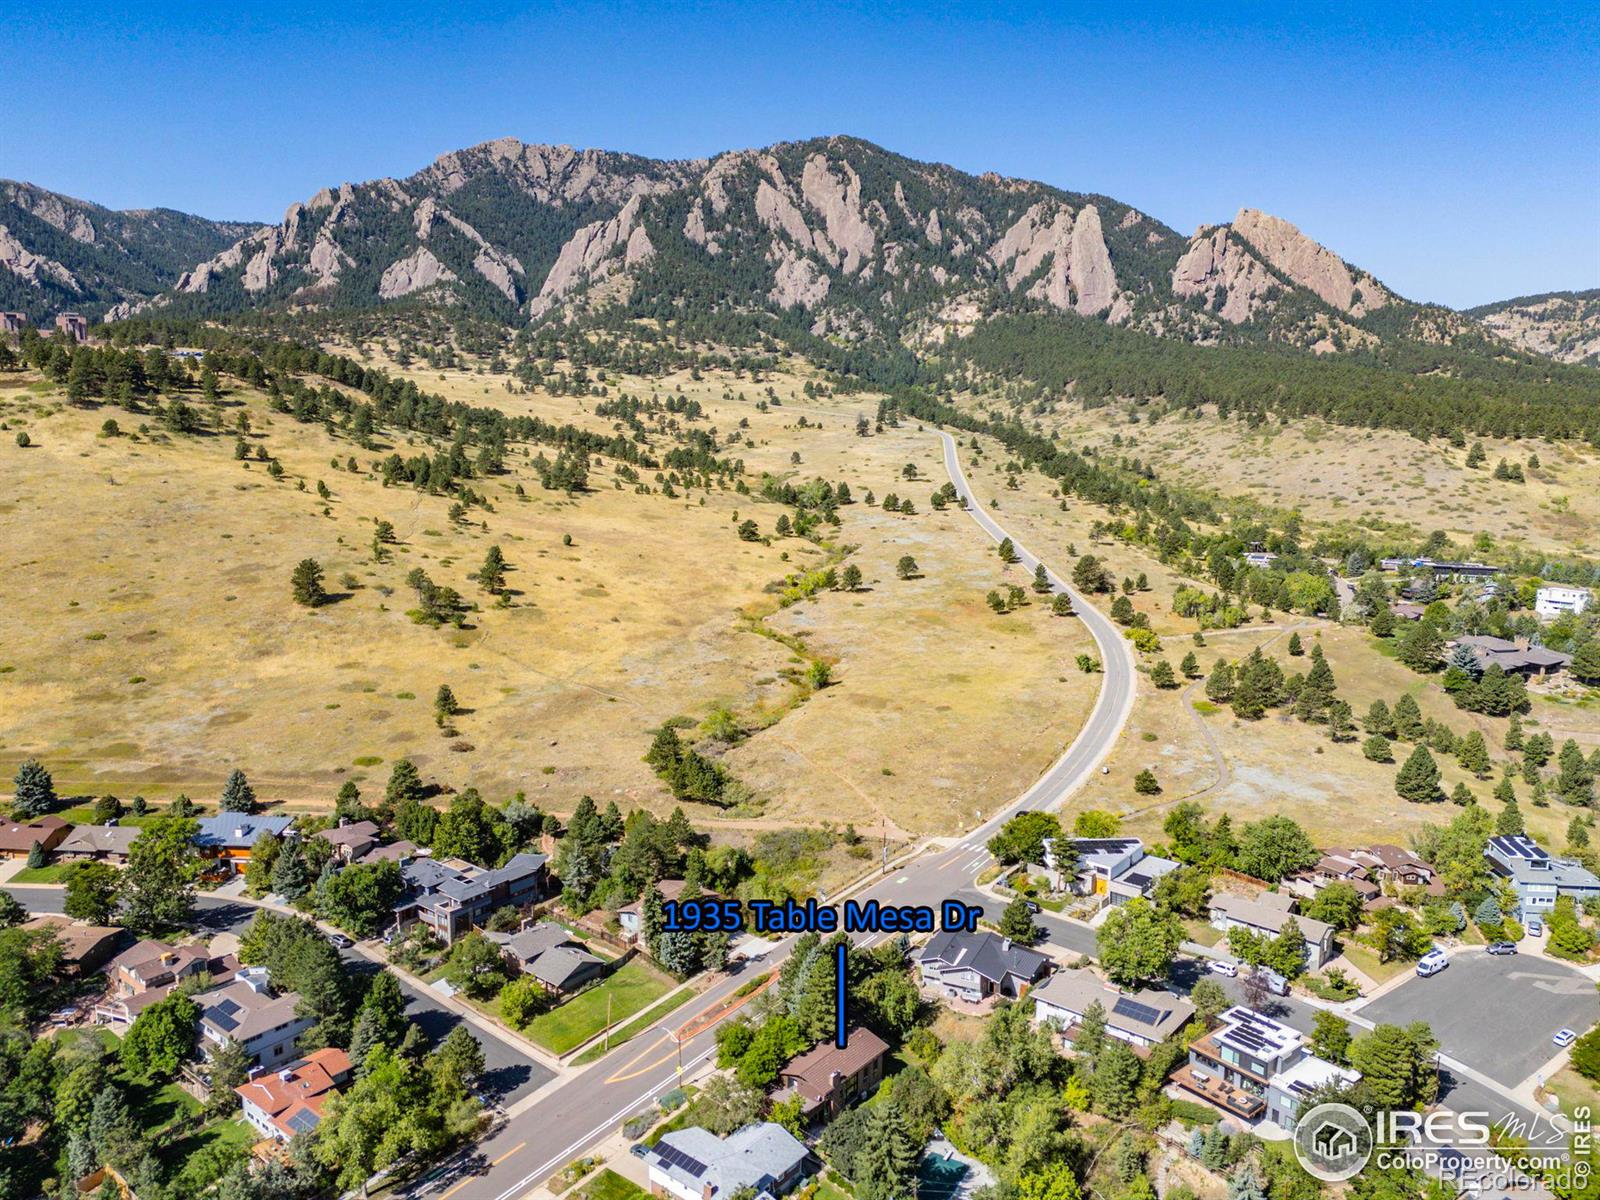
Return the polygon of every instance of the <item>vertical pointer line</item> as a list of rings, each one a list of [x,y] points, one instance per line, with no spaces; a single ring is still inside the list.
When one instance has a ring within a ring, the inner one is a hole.
[[[847,1047],[846,1020],[846,990],[845,986],[847,957],[847,945],[842,940],[836,947],[836,1028],[835,1039],[837,1048],[842,1049]]]

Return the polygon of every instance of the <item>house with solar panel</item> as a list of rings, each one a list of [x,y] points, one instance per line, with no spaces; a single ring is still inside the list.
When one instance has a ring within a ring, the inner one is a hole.
[[[234,1089],[240,1100],[243,1118],[265,1139],[286,1143],[298,1134],[309,1133],[319,1125],[327,1103],[351,1077],[352,1065],[346,1051],[332,1046],[291,1062],[275,1071],[264,1072]]]
[[[447,945],[486,922],[491,913],[502,907],[520,908],[542,898],[547,888],[547,856],[525,852],[516,854],[500,868],[485,869],[463,861],[418,857],[402,863],[401,872],[406,891],[394,909],[396,926],[403,927],[420,922]]]
[[[758,1197],[778,1197],[788,1192],[805,1177],[809,1154],[805,1145],[774,1122],[750,1123],[723,1139],[698,1126],[668,1132],[644,1153],[651,1193],[658,1197],[674,1197],[678,1200],[725,1200],[748,1187]]]
[[[1105,1033],[1145,1050],[1179,1033],[1195,1015],[1195,1008],[1188,1000],[1169,992],[1153,989],[1123,992],[1102,981],[1090,969],[1061,969],[1029,994],[1035,1005],[1035,1022],[1053,1027],[1070,1044],[1087,1011],[1097,1002],[1105,1013]]]
[[[229,984],[192,997],[200,1011],[198,1043],[202,1056],[208,1060],[230,1041],[237,1041],[256,1066],[271,1069],[298,1056],[296,1039],[314,1023],[296,1011],[300,998],[295,992],[279,993],[272,987],[266,968],[252,967],[241,969]]]
[[[1189,1060],[1172,1075],[1172,1082],[1179,1089],[1246,1123],[1270,1122],[1288,1133],[1293,1131],[1305,1101],[1329,1088],[1348,1088],[1361,1080],[1359,1072],[1332,1064],[1310,1053],[1304,1035],[1251,1009],[1236,1005],[1220,1015],[1218,1028],[1191,1043]]]
[[[1507,882],[1517,897],[1518,907],[1512,915],[1520,922],[1526,923],[1529,917],[1547,914],[1553,909],[1559,896],[1571,896],[1578,905],[1591,896],[1600,896],[1600,878],[1574,860],[1553,857],[1529,836],[1519,834],[1491,837],[1485,851],[1492,872]]]
[[[1071,856],[1057,856],[1055,838],[1044,839],[1044,864],[1054,890],[1103,897],[1108,904],[1120,905],[1134,898],[1149,898],[1157,881],[1180,865],[1175,861],[1146,853],[1141,839],[1132,837],[1070,838]]]

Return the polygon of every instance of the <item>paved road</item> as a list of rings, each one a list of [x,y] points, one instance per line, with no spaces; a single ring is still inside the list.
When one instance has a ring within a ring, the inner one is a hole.
[[[482,1088],[489,1096],[508,1106],[531,1094],[555,1077],[552,1071],[512,1044],[487,1035],[475,1026],[470,1030],[483,1047],[486,1067]],[[434,1042],[442,1038],[463,1019],[428,991],[401,982],[401,989],[408,999],[407,1019],[416,1025]],[[258,910],[253,906],[233,900],[202,896],[197,899],[197,928],[208,933],[242,933]],[[5,888],[32,913],[62,913],[64,888],[9,886]],[[344,951],[343,958],[357,974],[366,974],[378,969],[376,964],[352,951]]]
[[[409,1193],[438,1200],[511,1200],[524,1194],[675,1082],[680,1058],[686,1071],[714,1053],[714,1032],[709,1029],[678,1046],[669,1030],[681,1027],[731,994],[742,981],[738,975],[711,988],[703,997],[544,1096],[474,1148],[469,1160]],[[997,812],[954,847],[921,856],[863,891],[857,898],[897,904],[937,904],[960,893],[974,903],[988,902],[971,890],[972,880],[990,860],[984,842],[1019,809],[1057,807],[1111,752],[1124,727],[1133,702],[1136,676],[1131,648],[1119,629],[1047,568],[1053,587],[1071,593],[1077,612],[1099,647],[1103,668],[1101,693],[1087,723],[1064,754],[1020,797]],[[1092,948],[1092,934],[1082,927],[1052,918],[1044,924],[1076,952]],[[946,468],[959,493],[970,497],[972,491],[960,467],[955,440],[940,431]],[[995,543],[1009,534],[974,501],[965,511]],[[1031,575],[1040,561],[1012,534],[1021,563]],[[770,952],[765,965],[773,966],[789,952],[787,940]]]
[[[1405,1024],[1415,1021],[1428,1021],[1446,1055],[1466,1063],[1505,1087],[1514,1087],[1532,1075],[1560,1051],[1550,1040],[1556,1031],[1567,1026],[1581,1033],[1594,1024],[1598,1012],[1595,983],[1570,966],[1530,955],[1492,956],[1478,950],[1451,955],[1449,969],[1433,977],[1414,977],[1361,1008],[1360,1016],[1378,1023]]]

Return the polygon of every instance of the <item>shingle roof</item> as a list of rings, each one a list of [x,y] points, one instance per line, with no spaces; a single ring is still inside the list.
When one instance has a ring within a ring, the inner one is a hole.
[[[855,1075],[889,1050],[888,1044],[865,1027],[857,1026],[848,1031],[845,1048],[841,1049],[829,1040],[796,1057],[779,1070],[780,1078],[816,1105],[827,1099],[836,1085],[836,1079],[845,1079]]]
[[[581,974],[602,964],[603,960],[589,952],[568,946],[560,946],[544,952],[525,964],[525,971],[542,982],[557,988],[565,988]]]
[[[1297,923],[1306,941],[1318,945],[1333,928],[1330,924],[1293,913],[1285,908],[1259,900],[1229,893],[1223,893],[1213,897],[1210,902],[1211,911],[1221,913],[1227,918],[1276,935],[1282,926],[1291,918]]]
[[[1108,1025],[1157,1041],[1163,1040],[1179,1030],[1192,1018],[1196,1010],[1190,1002],[1169,992],[1155,989],[1145,989],[1124,993],[1104,983],[1087,969],[1066,969],[1057,973],[1030,993],[1031,999],[1082,1015],[1097,1000],[1105,1010]]]
[[[764,1122],[748,1125],[721,1139],[699,1126],[673,1131],[661,1137],[646,1157],[649,1164],[691,1191],[705,1193],[713,1200],[726,1197],[746,1186],[759,1192],[791,1172],[807,1158],[806,1147],[776,1123]]]
[[[70,828],[67,822],[53,815],[46,815],[25,823],[11,822],[0,824],[0,850],[23,852],[29,851],[35,842],[43,843],[56,831]]]
[[[74,828],[58,846],[58,851],[63,854],[126,854],[141,830],[135,826],[105,825],[81,825]]]
[[[975,933],[942,930],[933,936],[919,955],[919,962],[939,965],[944,969],[972,969],[985,979],[997,982],[1010,973],[1031,981],[1050,962],[1046,956],[1021,946],[997,934],[987,932]]]

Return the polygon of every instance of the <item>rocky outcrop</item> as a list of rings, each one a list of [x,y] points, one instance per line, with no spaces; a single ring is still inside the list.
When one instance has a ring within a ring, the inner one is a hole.
[[[1233,229],[1256,249],[1266,263],[1297,285],[1306,288],[1335,309],[1358,316],[1383,307],[1393,296],[1369,275],[1355,273],[1336,255],[1308,237],[1287,221],[1253,209],[1241,208],[1233,223]]]
[[[440,195],[448,197],[485,170],[496,172],[533,198],[558,207],[574,203],[625,202],[628,197],[669,191],[698,177],[707,165],[702,161],[659,163],[626,155],[561,146],[527,144],[513,138],[503,138],[442,156],[413,179]]]
[[[443,223],[470,241],[477,248],[472,268],[510,301],[518,304],[521,298],[518,278],[525,273],[522,264],[514,255],[503,253],[490,244],[476,229],[430,197],[419,204],[414,215],[414,227],[418,241],[427,241],[436,224]]]
[[[1109,309],[1117,292],[1116,281],[1096,206],[1087,205],[1075,215],[1070,208],[1043,201],[1030,207],[987,252],[991,261],[1003,271],[1007,287],[1014,289],[1043,269],[1045,273],[1029,289],[1028,295],[1044,299],[1058,309],[1090,315]]]
[[[0,267],[36,288],[47,280],[74,291],[81,290],[78,280],[64,265],[31,252],[4,226],[0,224]]]
[[[862,208],[860,179],[847,162],[841,164],[841,171],[836,173],[822,155],[814,154],[807,159],[802,175],[801,191],[807,203],[823,217],[826,242],[820,237],[813,238],[819,251],[829,250],[824,256],[848,275],[856,273],[865,259],[872,255],[876,242],[876,235]]]
[[[1226,321],[1237,324],[1250,320],[1272,294],[1282,290],[1281,284],[1249,250],[1230,235],[1226,226],[1199,230],[1190,241],[1189,247],[1175,266],[1171,281],[1172,292],[1181,297],[1206,296],[1211,307]]]
[[[654,256],[654,248],[640,222],[643,198],[636,194],[611,219],[594,222],[579,229],[562,248],[555,263],[530,307],[531,315],[538,316],[547,312],[562,298],[583,284],[597,282],[609,276],[621,266],[634,266]]]
[[[1494,334],[1527,351],[1566,363],[1590,362],[1600,366],[1600,289],[1581,292],[1571,292],[1521,298],[1472,310],[1470,314]]]
[[[82,205],[57,194],[26,184],[8,184],[5,189],[5,196],[23,210],[82,244],[95,245],[98,235],[94,224]]]
[[[768,295],[769,300],[780,307],[789,308],[796,306],[810,310],[820,303],[828,294],[831,282],[829,277],[819,269],[811,259],[799,256],[791,247],[784,247],[779,255],[774,275],[774,284]]]
[[[384,300],[395,299],[438,284],[453,282],[458,277],[449,270],[425,247],[420,247],[410,255],[393,263],[384,271],[379,286],[379,294]]]

